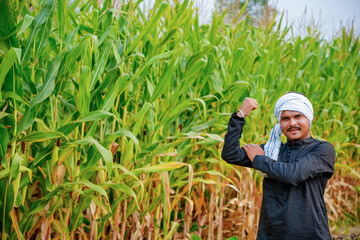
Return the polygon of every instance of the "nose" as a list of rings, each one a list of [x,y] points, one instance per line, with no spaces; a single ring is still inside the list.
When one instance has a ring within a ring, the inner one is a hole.
[[[290,124],[289,122],[290,126],[296,126],[297,124],[297,122],[295,118],[290,118]]]

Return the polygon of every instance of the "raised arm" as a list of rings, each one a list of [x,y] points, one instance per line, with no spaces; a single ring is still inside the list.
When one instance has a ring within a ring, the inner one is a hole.
[[[252,98],[245,98],[242,104],[240,109],[238,113],[233,113],[228,124],[228,131],[225,136],[225,140],[224,146],[222,152],[222,158],[229,163],[242,166],[248,167],[252,167],[252,164],[247,155],[245,151],[240,146],[239,140],[240,140],[243,131],[243,127],[245,123],[245,117],[249,115],[252,110],[258,109],[258,104],[256,100]]]

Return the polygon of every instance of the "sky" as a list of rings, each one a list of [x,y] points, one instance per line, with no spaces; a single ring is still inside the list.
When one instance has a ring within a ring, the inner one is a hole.
[[[284,12],[284,18],[298,30],[299,26],[305,26],[301,22],[310,23],[313,21],[318,25],[321,32],[324,36],[326,38],[336,35],[339,31],[340,27],[344,27],[347,29],[353,25],[356,35],[360,36],[360,0],[269,0],[269,5],[276,6],[276,9],[280,12]]]
[[[348,28],[353,24],[355,33],[358,37],[360,34],[360,0],[268,0],[270,6],[275,6],[279,13],[284,12],[284,18],[289,24],[293,25],[294,31],[295,34],[304,32],[304,25],[315,23],[325,38],[330,38],[338,33],[341,26]],[[200,23],[205,24],[210,23],[211,15],[215,8],[214,6],[215,0],[195,0],[195,7],[199,8]],[[151,6],[154,0],[144,0],[144,5]]]

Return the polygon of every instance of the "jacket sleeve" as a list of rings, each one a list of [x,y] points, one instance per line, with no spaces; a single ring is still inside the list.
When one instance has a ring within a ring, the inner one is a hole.
[[[237,116],[236,113],[233,113],[229,121],[228,126],[228,131],[225,136],[224,142],[224,146],[222,150],[222,154],[221,155],[224,160],[229,163],[246,167],[252,167],[252,163],[248,158],[245,152],[240,146],[239,140],[240,140],[243,131],[243,127],[245,123],[245,119]]]
[[[252,167],[265,173],[270,177],[296,186],[303,181],[314,178],[327,174],[330,178],[334,172],[335,156],[335,152],[334,148],[330,143],[326,142],[322,142],[316,146],[305,156],[300,158],[293,163],[286,163],[278,161],[273,160],[268,157],[259,155],[255,156]]]

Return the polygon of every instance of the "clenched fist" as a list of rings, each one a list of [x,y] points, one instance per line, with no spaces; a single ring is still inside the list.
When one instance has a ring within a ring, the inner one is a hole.
[[[248,116],[251,112],[251,111],[256,109],[258,108],[258,104],[256,99],[252,98],[246,97],[243,102],[240,108],[241,112],[243,113],[244,117]],[[236,114],[240,117],[242,117],[241,113],[239,112]]]

